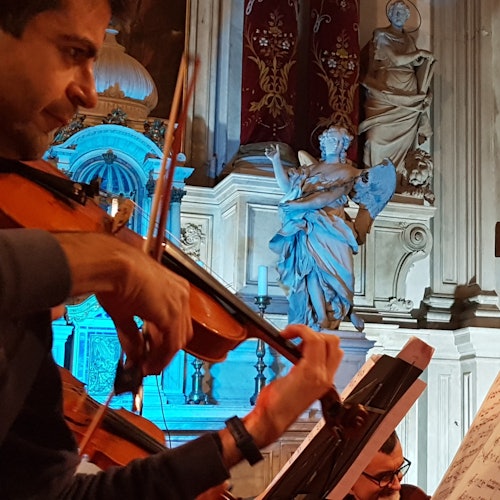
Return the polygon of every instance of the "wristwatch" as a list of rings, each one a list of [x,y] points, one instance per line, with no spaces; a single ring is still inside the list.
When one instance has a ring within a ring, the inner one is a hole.
[[[251,435],[249,434],[240,418],[235,416],[225,421],[227,427],[236,442],[236,445],[250,465],[253,465],[264,459],[262,455],[255,443]]]

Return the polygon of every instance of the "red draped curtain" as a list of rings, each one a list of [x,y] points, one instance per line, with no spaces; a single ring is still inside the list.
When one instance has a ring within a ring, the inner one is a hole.
[[[356,136],[359,119],[359,92],[358,85],[360,48],[358,38],[359,0],[245,0],[244,39],[242,69],[242,104],[241,143],[246,144],[265,141],[276,141],[288,143],[295,149],[305,149],[319,157],[317,136],[326,128],[333,124],[345,127]],[[351,159],[356,160],[356,146],[352,145],[349,152]]]

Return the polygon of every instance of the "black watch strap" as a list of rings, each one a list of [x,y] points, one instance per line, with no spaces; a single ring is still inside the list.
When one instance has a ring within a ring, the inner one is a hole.
[[[240,418],[233,416],[225,422],[228,429],[236,442],[236,445],[250,465],[253,465],[264,459],[256,445],[251,435],[249,434]]]

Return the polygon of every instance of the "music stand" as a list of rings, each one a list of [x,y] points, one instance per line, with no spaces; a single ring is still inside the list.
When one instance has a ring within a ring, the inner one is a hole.
[[[418,339],[412,338],[396,358],[386,355],[368,361],[347,389],[348,395],[344,398],[345,402],[362,404],[369,413],[361,430],[353,437],[344,436],[340,438],[327,427],[322,419],[263,493],[256,500],[290,500],[295,499],[320,500],[327,498],[343,498],[372,457],[394,429],[427,385],[418,378],[431,359],[433,349]]]

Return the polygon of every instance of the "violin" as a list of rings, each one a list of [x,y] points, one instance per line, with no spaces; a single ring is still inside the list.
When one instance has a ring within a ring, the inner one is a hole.
[[[84,191],[82,185],[69,179],[53,165],[43,160],[29,162],[6,161],[7,166],[0,170],[0,186],[2,194],[0,202],[0,226],[37,228],[55,232],[74,231],[109,233],[123,241],[138,248],[142,248],[144,238],[125,226],[116,229],[113,218],[96,204]],[[190,282],[190,304],[194,335],[184,350],[207,362],[219,362],[225,359],[228,352],[250,337],[261,339],[294,364],[301,358],[301,353],[293,343],[282,337],[276,329],[228,290],[217,280],[169,241],[165,241],[160,261],[164,265]],[[366,412],[360,405],[344,406],[336,389],[333,385],[331,389],[321,400],[324,417],[327,423],[344,431],[355,430],[362,425]]]
[[[128,464],[133,459],[146,457],[152,454],[165,450],[164,435],[161,429],[145,418],[123,409],[106,408],[102,424],[93,434],[85,448],[84,453],[92,463],[104,470],[111,466]],[[68,426],[72,431],[80,446],[96,413],[101,409],[102,405],[89,396],[85,389],[84,384],[78,380],[65,368],[59,367],[63,388],[63,409],[64,417]]]

